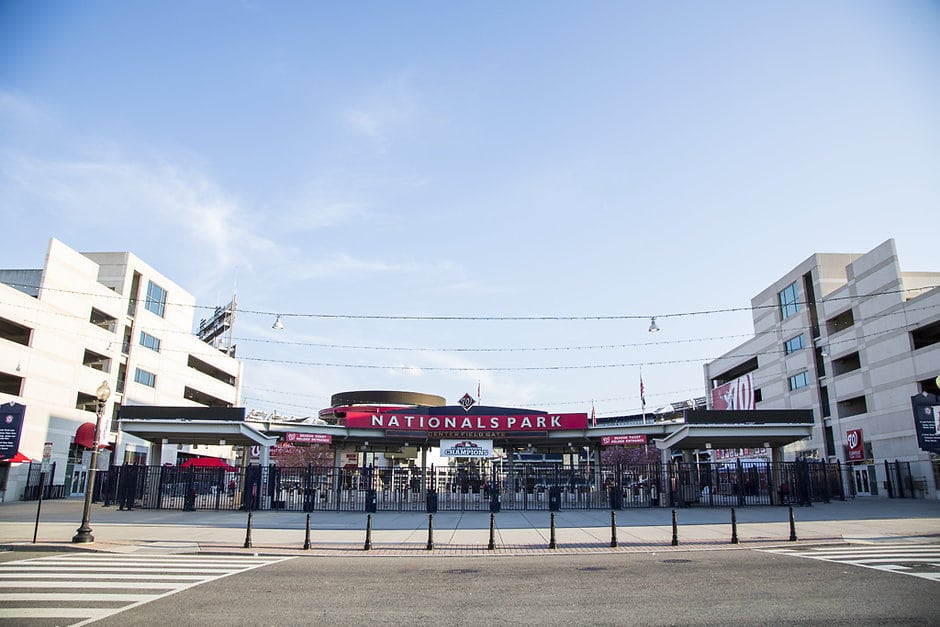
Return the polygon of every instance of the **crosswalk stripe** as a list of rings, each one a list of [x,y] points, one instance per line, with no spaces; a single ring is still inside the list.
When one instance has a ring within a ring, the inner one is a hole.
[[[0,602],[11,602],[34,601],[48,602],[53,601],[82,601],[105,602],[135,602],[151,600],[157,598],[159,594],[133,594],[111,593],[18,593],[0,593]]]
[[[172,556],[168,558],[163,556],[158,556],[152,559],[140,555],[126,556],[116,556],[112,559],[108,559],[107,556],[93,555],[84,555],[82,556],[61,556],[38,558],[44,561],[53,561],[59,563],[93,563],[97,562],[118,563],[139,563],[156,564],[161,563],[169,565],[192,563],[203,563],[207,561],[213,561],[206,557],[182,556]],[[231,565],[244,565],[265,564],[271,562],[270,558],[232,557],[228,557],[224,563]]]
[[[806,558],[810,559],[914,576],[934,581],[940,581],[940,572],[923,572],[923,567],[940,568],[937,558],[940,554],[940,546],[934,545],[893,545],[828,547],[784,548],[764,549],[763,552]]]
[[[32,589],[47,588],[61,589],[65,588],[86,589],[152,589],[157,590],[178,588],[178,583],[168,582],[142,582],[118,581],[62,581],[41,579],[39,580],[27,580],[9,581],[1,583],[3,588],[28,588]]]
[[[35,607],[12,607],[10,608],[0,608],[0,618],[81,618],[98,620],[116,612],[115,610],[83,607],[63,607],[57,608]]]
[[[82,554],[84,555],[51,556],[0,563],[0,624],[9,619],[54,619],[57,624],[78,627],[142,604],[165,597],[201,584],[292,558],[285,557],[195,556]]]
[[[84,581],[96,579],[124,580],[133,579],[158,580],[171,581],[193,581],[206,579],[201,575],[177,574],[179,575],[163,575],[149,574],[136,576],[131,574],[99,573],[89,573],[81,575]],[[74,579],[75,577],[73,573],[53,572],[48,573],[42,572],[21,573],[13,572],[7,573],[0,573],[0,579],[18,579],[37,578],[60,579]]]

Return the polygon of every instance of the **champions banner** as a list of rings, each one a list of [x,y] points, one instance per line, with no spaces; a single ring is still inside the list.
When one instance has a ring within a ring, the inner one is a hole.
[[[465,440],[441,439],[440,452],[441,456],[450,457],[488,458],[494,456],[493,440]]]
[[[570,430],[587,430],[587,413],[563,414],[484,415],[468,415],[464,414],[446,415],[412,415],[405,413],[376,413],[349,411],[346,415],[346,426],[352,428],[396,430],[401,431],[441,431],[512,432]]]

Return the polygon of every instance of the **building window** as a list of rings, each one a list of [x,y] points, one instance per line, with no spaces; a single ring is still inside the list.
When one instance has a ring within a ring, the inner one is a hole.
[[[916,329],[910,333],[914,350],[916,350],[937,344],[940,340],[940,320],[926,325]]]
[[[789,378],[789,387],[790,391],[792,391],[805,387],[809,386],[809,377],[807,371],[804,371],[790,377]]]
[[[829,335],[831,335],[848,328],[854,326],[854,318],[852,310],[850,309],[833,317],[826,321],[827,331]]]
[[[148,280],[147,294],[145,304],[145,308],[160,317],[164,317],[167,293],[165,289]]]
[[[796,314],[799,310],[797,282],[794,282],[779,293],[779,298],[781,314],[781,318],[784,320]]]
[[[853,398],[837,402],[837,414],[839,418],[846,418],[862,414],[867,412],[867,403],[864,396]]]
[[[805,348],[805,341],[804,334],[801,334],[793,338],[792,338],[785,343],[785,353],[790,354],[802,349]]]
[[[135,382],[145,385],[149,387],[155,387],[155,380],[156,376],[152,373],[138,368],[135,371],[135,376],[134,378]]]
[[[161,340],[145,332],[141,331],[140,338],[140,344],[156,352],[160,352]]]

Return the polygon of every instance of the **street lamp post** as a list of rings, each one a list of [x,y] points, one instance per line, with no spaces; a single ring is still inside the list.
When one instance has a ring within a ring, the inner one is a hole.
[[[94,542],[94,537],[91,532],[90,524],[90,512],[95,479],[97,468],[97,461],[99,450],[99,442],[102,424],[102,419],[105,405],[110,395],[111,391],[106,380],[96,389],[96,425],[90,467],[88,472],[85,493],[83,515],[81,525],[72,539],[72,543],[89,543]]]

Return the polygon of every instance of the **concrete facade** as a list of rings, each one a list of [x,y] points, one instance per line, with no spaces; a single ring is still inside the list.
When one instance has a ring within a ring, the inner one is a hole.
[[[199,340],[192,332],[196,309],[195,297],[129,252],[80,253],[52,238],[42,270],[0,270],[0,403],[14,402],[27,407],[18,451],[33,460],[41,460],[45,442],[53,444],[52,460],[56,465],[52,485],[64,485],[67,494],[83,491],[89,451],[75,444],[76,431],[83,423],[95,423],[95,390],[105,380],[113,392],[104,409],[101,442],[115,446],[113,458],[105,450],[99,458],[99,467],[110,461],[173,462],[179,452],[198,452],[191,446],[154,451],[148,442],[117,433],[115,419],[121,405],[234,406],[239,402],[242,365],[227,353]],[[22,498],[29,463],[0,464],[0,495],[5,501]],[[218,455],[231,449],[200,447],[198,454]]]
[[[919,449],[910,397],[923,392],[936,394],[940,362],[940,334],[940,272],[902,272],[893,239],[864,254],[814,254],[775,282],[751,300],[755,336],[704,367],[706,385],[709,390],[749,374],[752,379],[757,409],[812,409],[815,419],[812,437],[785,447],[785,459],[804,457],[849,463],[847,440],[849,431],[861,429],[865,459],[853,465],[857,492],[884,496],[885,463],[910,462],[914,487],[937,499],[940,464],[936,455]]]

